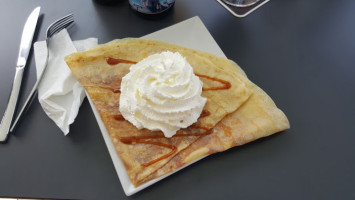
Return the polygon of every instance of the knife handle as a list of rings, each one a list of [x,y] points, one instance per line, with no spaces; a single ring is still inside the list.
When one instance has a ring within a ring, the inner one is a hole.
[[[0,125],[0,141],[5,141],[9,132],[10,127],[13,117],[17,103],[17,101],[22,80],[23,73],[24,71],[24,67],[22,66],[20,67],[16,67],[16,71],[12,88],[10,95],[9,101]]]

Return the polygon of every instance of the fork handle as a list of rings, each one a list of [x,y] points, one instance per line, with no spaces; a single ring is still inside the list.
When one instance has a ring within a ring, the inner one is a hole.
[[[13,117],[17,103],[18,98],[24,70],[23,66],[19,67],[16,67],[16,70],[14,80],[11,91],[9,101],[0,125],[0,140],[1,142],[6,140]]]
[[[10,132],[14,132],[13,131],[22,115],[29,107],[32,104],[35,94],[37,91],[38,86],[40,82],[45,69],[44,69],[40,76],[37,80],[30,93],[18,114],[11,127]]]

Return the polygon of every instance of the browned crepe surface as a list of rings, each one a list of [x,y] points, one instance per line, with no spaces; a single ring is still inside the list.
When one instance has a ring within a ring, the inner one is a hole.
[[[249,86],[253,93],[247,101],[236,111],[228,115],[213,128],[213,133],[209,135],[203,136],[198,139],[187,148],[182,151],[173,158],[165,165],[141,182],[145,182],[156,178],[171,172],[171,169],[177,169],[200,158],[214,153],[223,151],[235,146],[242,145],[260,138],[265,137],[289,128],[290,126],[286,117],[282,111],[277,108],[271,98],[262,90],[254,84],[250,83]]]
[[[224,150],[285,129],[289,127],[287,119],[283,113],[277,108],[269,97],[260,89],[249,81],[242,70],[232,61],[206,53],[162,42],[142,39],[123,39],[113,41],[104,45],[100,45],[86,52],[73,54],[65,58],[66,62],[79,82],[84,86],[102,119],[118,154],[122,160],[133,184],[137,185],[175,170],[192,161],[208,154]],[[138,62],[149,55],[167,50],[181,53],[191,65],[195,73],[208,77],[200,79],[204,82],[204,88],[220,88],[224,86],[219,80],[230,83],[231,87],[226,89],[208,90],[203,91],[202,95],[208,99],[204,109],[211,114],[200,118],[197,123],[193,126],[179,132],[179,135],[200,132],[204,136],[188,136],[168,138],[162,137],[162,133],[158,131],[154,132],[144,129],[139,130],[127,121],[116,119],[120,115],[118,107],[120,93],[116,92],[120,85],[122,77],[129,72],[130,63],[121,63],[114,65],[110,65],[106,62],[106,58],[117,58],[125,60]],[[144,139],[145,143],[138,142],[131,144],[124,143],[123,139],[131,136],[140,137],[150,136],[150,139]],[[163,158],[158,161],[148,165],[147,164],[159,158]],[[207,129],[211,129],[212,134],[205,134]],[[170,147],[177,147],[175,153]]]

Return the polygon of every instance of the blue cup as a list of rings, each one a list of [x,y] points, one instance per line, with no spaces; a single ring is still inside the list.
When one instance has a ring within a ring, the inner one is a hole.
[[[133,9],[141,13],[148,14],[158,14],[168,10],[170,8],[174,5],[175,1],[176,0],[128,0],[132,8]]]

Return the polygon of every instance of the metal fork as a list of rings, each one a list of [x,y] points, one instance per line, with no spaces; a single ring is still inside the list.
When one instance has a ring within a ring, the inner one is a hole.
[[[69,14],[57,20],[48,27],[46,33],[46,40],[45,40],[47,47],[47,55],[45,64],[44,68],[39,76],[30,93],[26,101],[20,111],[10,130],[10,132],[12,132],[16,126],[23,113],[27,110],[30,104],[32,103],[34,95],[37,91],[38,86],[46,69],[48,63],[49,53],[49,42],[51,37],[62,30],[66,28],[69,28],[74,22],[73,14]]]

